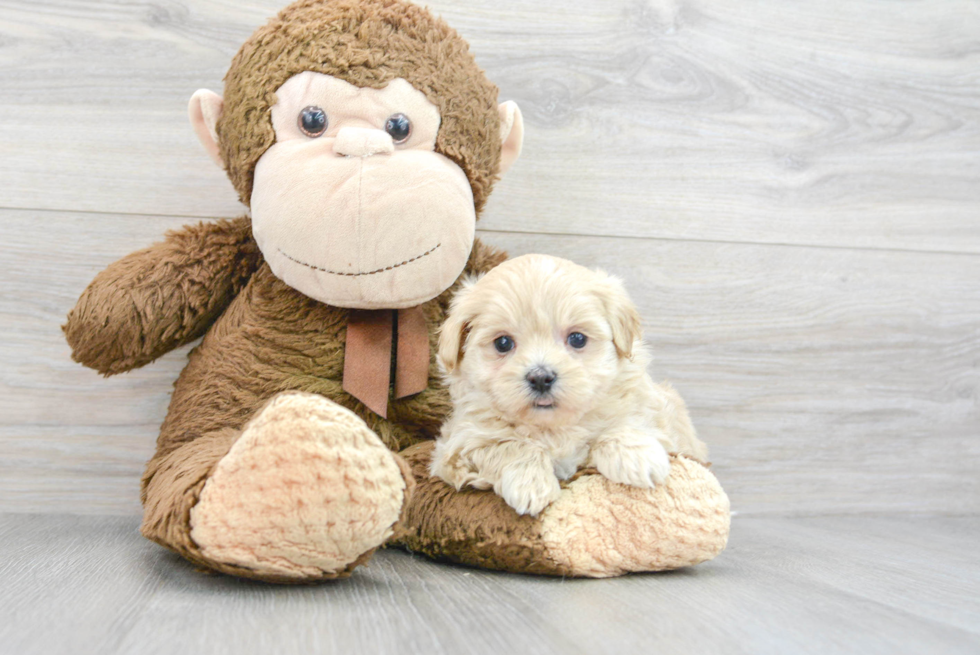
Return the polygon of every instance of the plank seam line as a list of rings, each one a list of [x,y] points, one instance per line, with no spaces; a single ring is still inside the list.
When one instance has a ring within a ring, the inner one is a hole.
[[[857,246],[756,241],[709,239],[694,237],[680,237],[637,235],[593,234],[523,230],[511,230],[488,228],[478,226],[476,231],[493,234],[511,234],[579,238],[595,238],[629,240],[738,245],[871,252],[886,252],[914,254],[965,256],[980,256],[980,251],[955,251],[935,249],[920,249],[893,247]],[[177,214],[145,213],[67,209],[34,208],[22,207],[0,206],[0,211],[15,211],[72,214],[166,218],[195,221],[207,221],[232,218],[247,214],[247,209],[243,207],[240,214],[207,217]]]
[[[783,247],[790,248],[805,248],[870,252],[889,252],[902,253],[969,256],[977,257],[980,252],[939,250],[940,249],[919,249],[892,247],[854,246],[823,244],[798,244],[782,242],[764,242],[743,240],[739,241],[731,240],[720,240],[691,237],[651,236],[641,235],[587,234],[556,232],[493,229],[478,227],[478,231],[486,233],[514,234],[584,238],[601,238],[614,239],[698,243],[735,245]]]

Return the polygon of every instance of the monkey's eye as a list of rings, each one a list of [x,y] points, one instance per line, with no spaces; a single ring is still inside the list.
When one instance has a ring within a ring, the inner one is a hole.
[[[587,342],[587,337],[583,334],[579,332],[572,332],[567,338],[567,342],[571,347],[575,349],[579,349],[584,348]]]
[[[319,107],[315,106],[306,106],[300,113],[298,117],[298,125],[301,131],[307,136],[314,138],[321,136],[326,131],[328,124],[327,114]]]
[[[497,352],[503,354],[511,351],[514,347],[514,340],[509,336],[505,335],[499,337],[494,340],[493,344]]]
[[[396,144],[404,143],[409,137],[411,133],[411,123],[407,116],[401,113],[393,115],[387,119],[385,126],[385,130],[392,138]]]

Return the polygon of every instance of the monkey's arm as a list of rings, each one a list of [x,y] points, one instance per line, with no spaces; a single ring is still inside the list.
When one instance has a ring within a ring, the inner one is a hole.
[[[74,360],[107,375],[121,373],[146,364],[167,352],[202,335],[243,287],[262,260],[247,217],[192,225],[167,233],[165,240],[116,261],[99,274],[82,294],[63,327]]]

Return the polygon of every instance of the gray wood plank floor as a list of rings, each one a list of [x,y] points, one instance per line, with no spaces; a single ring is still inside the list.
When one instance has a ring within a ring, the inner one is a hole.
[[[304,587],[273,586],[198,573],[186,562],[138,536],[136,518],[44,515],[0,515],[0,652],[4,655],[202,653],[216,654],[367,653],[482,654],[516,653],[614,655],[626,653],[769,653],[951,654],[980,652],[980,561],[974,551],[980,532],[978,518],[921,518],[829,517],[802,519],[735,518],[729,549],[716,560],[692,569],[598,581],[523,577],[439,564],[398,551],[384,551],[347,581]]]

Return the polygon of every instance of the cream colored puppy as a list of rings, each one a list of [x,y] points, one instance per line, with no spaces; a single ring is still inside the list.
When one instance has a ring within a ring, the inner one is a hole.
[[[646,371],[650,358],[643,344],[639,315],[618,279],[553,256],[527,255],[504,262],[477,281],[466,284],[454,298],[441,332],[438,355],[455,406],[436,444],[430,471],[456,487],[492,488],[520,514],[536,515],[560,495],[559,480],[571,477],[581,466],[593,466],[603,475],[616,482],[649,488],[666,480],[670,467],[668,452],[681,452],[706,461],[707,447],[697,438],[683,401],[670,386],[654,384]]]

